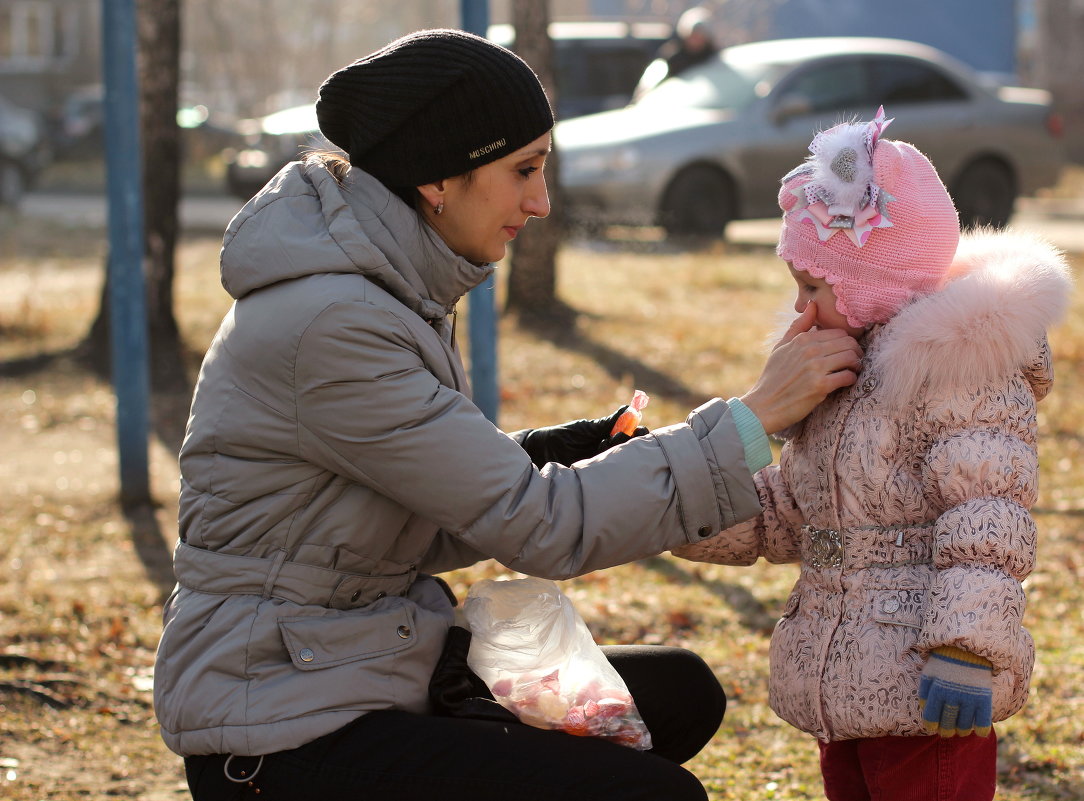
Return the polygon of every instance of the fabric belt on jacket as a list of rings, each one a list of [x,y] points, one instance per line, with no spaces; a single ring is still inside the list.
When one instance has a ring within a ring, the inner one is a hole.
[[[279,599],[305,605],[319,605],[329,608],[345,610],[364,606],[385,596],[406,594],[418,575],[414,566],[404,573],[389,575],[370,575],[345,572],[286,560],[287,551],[279,550],[274,557],[256,557],[226,554],[195,547],[182,542],[178,544],[174,556],[174,566],[178,584],[191,590],[215,594],[247,594]]]
[[[908,526],[857,526],[838,529],[824,529],[808,525],[802,527],[802,554],[804,563],[816,569],[856,569],[876,567],[891,567],[909,564],[929,564],[932,560],[932,530],[934,522]]]

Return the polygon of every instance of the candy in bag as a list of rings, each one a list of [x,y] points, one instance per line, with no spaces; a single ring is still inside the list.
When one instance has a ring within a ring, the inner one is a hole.
[[[651,737],[624,682],[597,645],[579,614],[553,581],[534,578],[501,581],[483,580],[472,587],[463,607],[472,635],[467,665],[487,684],[497,702],[515,714],[523,723],[545,729],[556,729],[576,735],[604,738],[640,750],[651,749]]]

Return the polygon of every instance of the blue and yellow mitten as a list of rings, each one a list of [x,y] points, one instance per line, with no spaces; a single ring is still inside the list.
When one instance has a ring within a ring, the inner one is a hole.
[[[943,646],[932,650],[921,676],[919,688],[919,701],[926,729],[943,737],[965,736],[973,732],[985,738],[990,732],[992,724],[992,664],[984,658],[955,647]]]

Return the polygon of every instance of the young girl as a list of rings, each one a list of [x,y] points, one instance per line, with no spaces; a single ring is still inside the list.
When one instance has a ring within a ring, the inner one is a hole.
[[[857,799],[992,799],[995,786],[996,739],[991,724],[1019,711],[1027,697],[1035,647],[1021,622],[1026,604],[1021,583],[1034,567],[1036,529],[1028,511],[1037,494],[1036,405],[1052,386],[1051,360],[1044,333],[1066,307],[1071,282],[1062,256],[1048,246],[1022,235],[982,231],[960,237],[956,211],[932,164],[910,144],[879,139],[888,122],[881,111],[872,123],[839,125],[815,137],[809,158],[784,178],[778,200],[785,214],[778,251],[798,285],[796,312],[814,303],[818,327],[840,329],[858,338],[866,354],[857,384],[840,390],[785,433],[780,463],[755,475],[763,511],[757,518],[672,552],[690,560],[728,564],[801,562],[801,572],[772,638],[770,704],[783,719],[818,738],[826,795],[834,801]]]

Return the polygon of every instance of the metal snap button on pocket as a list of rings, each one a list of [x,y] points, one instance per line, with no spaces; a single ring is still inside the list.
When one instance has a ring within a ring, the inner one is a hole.
[[[894,613],[899,610],[900,606],[899,600],[895,598],[889,598],[884,601],[882,605],[882,611],[889,614]]]
[[[405,625],[400,625],[397,629],[397,633],[400,638],[404,639],[408,639],[412,633],[410,627]]]
[[[299,657],[302,661],[307,663],[313,661],[315,655],[312,649],[308,648],[302,648],[299,653]]]

